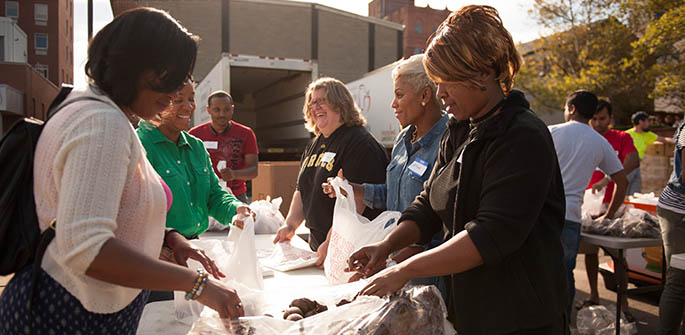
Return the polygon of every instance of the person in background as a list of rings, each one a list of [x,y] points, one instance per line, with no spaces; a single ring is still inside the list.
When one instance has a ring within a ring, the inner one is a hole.
[[[660,136],[650,130],[652,122],[648,114],[642,111],[639,111],[630,116],[634,127],[626,131],[632,138],[640,160],[643,160],[647,147],[657,140],[663,142],[674,143],[673,138]],[[627,194],[631,195],[634,193],[641,193],[642,184],[640,169],[639,167],[627,175],[629,183]]]
[[[685,270],[677,268],[671,266],[672,256],[685,253],[685,170],[683,170],[683,157],[685,153],[685,124],[681,124],[675,135],[676,140],[674,154],[674,170],[667,185],[660,195],[657,206],[657,211],[663,239],[666,264],[668,270],[665,285],[659,303],[659,316],[662,335],[672,335],[683,334],[685,327],[682,322],[685,309]]]
[[[166,226],[176,230],[188,239],[196,238],[208,229],[208,215],[225,225],[230,225],[235,214],[246,215],[250,213],[249,207],[221,188],[218,178],[212,168],[212,163],[202,141],[186,132],[195,109],[193,79],[188,79],[172,100],[170,105],[159,114],[159,120],[151,121],[141,120],[136,131],[145,150],[148,160],[170,188],[174,196],[174,201],[166,217]]]
[[[639,167],[639,157],[634,145],[631,136],[625,132],[612,129],[609,128],[613,121],[612,104],[606,100],[600,99],[597,105],[597,111],[589,122],[590,126],[605,138],[613,148],[623,165],[624,173],[628,174]],[[576,306],[577,309],[581,309],[587,306],[598,305],[600,301],[597,283],[599,263],[598,253],[599,251],[597,246],[586,243],[581,240],[579,248],[579,253],[585,254],[585,266],[590,288],[590,297]],[[615,183],[611,181],[611,177],[606,175],[600,170],[595,170],[592,176],[590,183],[587,188],[592,188],[593,192],[605,190],[604,196],[602,201],[603,213],[608,207],[614,194],[614,187]],[[622,310],[630,322],[634,321],[634,317],[628,312],[628,301],[623,295]]]
[[[238,199],[245,203],[250,203],[247,194],[246,180],[250,180],[258,177],[258,151],[256,138],[252,129],[233,120],[235,108],[232,96],[224,91],[215,91],[208,96],[206,109],[210,116],[211,121],[192,128],[189,134],[201,139],[210,155],[213,168],[216,174],[224,180]],[[218,163],[225,161],[226,166],[219,168]]]
[[[522,92],[512,90],[513,80],[521,65],[522,60],[509,33],[504,27],[495,8],[471,5],[451,13],[438,28],[425,53],[424,65],[428,77],[437,84],[437,96],[453,116],[441,141],[438,157],[423,191],[402,214],[398,227],[381,242],[361,248],[349,258],[350,269],[368,275],[387,260],[388,255],[413,243],[427,243],[441,230],[447,230],[448,239],[439,246],[411,257],[405,261],[374,274],[359,294],[383,296],[401,289],[409,280],[420,277],[445,276],[448,297],[447,301],[448,317],[460,334],[562,334],[569,331],[564,309],[567,301],[562,248],[560,238],[563,221],[564,204],[563,185],[551,137],[545,125],[531,110]]]
[[[351,183],[358,209],[370,208],[394,211],[402,211],[408,207],[423,189],[424,182],[428,180],[437,156],[441,137],[445,131],[449,115],[441,111],[440,104],[435,95],[436,89],[435,85],[426,75],[423,65],[424,57],[421,53],[399,63],[392,72],[394,95],[391,107],[395,110],[395,115],[403,129],[396,138],[389,164],[386,171],[386,184],[361,184]],[[398,263],[420,252],[434,247],[442,243],[443,235],[441,230],[430,243],[423,245],[411,245],[392,257]],[[444,294],[445,288],[439,277],[413,279],[411,283],[419,285],[436,285]],[[322,185],[325,193],[332,197],[336,196],[332,186],[327,182]]]
[[[89,78],[89,86],[83,91],[73,91],[62,105],[62,109],[44,127],[35,151],[34,190],[40,229],[44,231],[56,220],[55,237],[46,250],[37,278],[36,300],[30,310],[28,302],[33,266],[29,266],[14,275],[0,296],[0,334],[135,334],[150,289],[186,291],[187,299],[195,299],[217,311],[223,318],[244,316],[242,303],[235,290],[210,277],[202,270],[193,270],[158,259],[163,243],[173,244],[185,241],[179,234],[165,230],[166,199],[163,182],[147,160],[127,115],[150,119],[167,107],[176,91],[193,69],[197,51],[197,39],[166,12],[149,8],[138,8],[122,13],[100,30],[90,42],[85,72]],[[181,243],[174,250],[200,259],[207,268],[206,258]]]
[[[292,238],[302,221],[306,219],[306,225],[310,230],[309,244],[311,249],[317,251],[319,257],[316,265],[321,266],[326,256],[329,232],[332,225],[333,211],[335,200],[330,198],[322,191],[321,186],[330,177],[336,176],[342,168],[349,182],[381,184],[385,182],[385,172],[388,160],[385,150],[368,131],[364,126],[366,122],[355,102],[349,89],[338,79],[323,77],[309,84],[306,90],[303,111],[305,126],[315,136],[302,155],[301,167],[291,205],[283,226],[278,231],[273,243],[288,241]],[[363,212],[363,216],[372,219],[382,211],[367,208]]]
[[[624,169],[614,150],[607,140],[589,126],[589,121],[597,111],[598,99],[593,93],[581,90],[572,93],[566,98],[564,115],[566,123],[549,126],[549,130],[552,136],[557,154],[565,191],[566,207],[565,218],[561,238],[564,249],[564,260],[569,287],[569,299],[567,307],[567,316],[570,317],[575,291],[573,272],[581,238],[581,210],[584,193],[594,171],[598,168],[610,177],[617,184],[606,213],[600,220],[605,218],[612,219],[624,200],[627,184]]]

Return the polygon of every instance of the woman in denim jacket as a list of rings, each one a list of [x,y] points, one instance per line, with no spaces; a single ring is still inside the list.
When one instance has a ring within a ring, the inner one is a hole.
[[[419,54],[402,61],[392,71],[394,98],[391,105],[402,128],[395,140],[390,163],[386,170],[386,184],[359,184],[351,183],[358,209],[368,208],[395,211],[402,211],[409,206],[424,188],[424,183],[429,177],[438,153],[440,141],[445,130],[449,116],[441,111],[440,104],[435,95],[436,91],[435,84],[427,77],[423,65],[423,54]],[[422,245],[416,244],[403,249],[393,256],[393,260],[398,263],[422,251],[435,247],[443,242],[443,233],[437,233],[431,242]],[[438,276],[428,278],[417,278],[411,282],[418,285],[435,285],[444,293],[444,285]],[[330,184],[324,183],[323,189],[331,198],[336,196]]]

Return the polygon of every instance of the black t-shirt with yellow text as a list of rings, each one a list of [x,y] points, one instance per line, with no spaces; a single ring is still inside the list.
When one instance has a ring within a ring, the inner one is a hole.
[[[332,224],[333,212],[335,201],[323,193],[321,185],[330,177],[335,177],[342,167],[344,176],[349,182],[358,183],[385,184],[386,167],[388,163],[388,158],[385,150],[363,126],[355,126],[349,127],[344,125],[336,129],[327,139],[322,135],[315,137],[305,150],[301,160],[297,186],[301,196],[306,225],[311,231],[309,244],[313,251],[324,241]],[[378,215],[381,211],[367,208],[362,215],[371,219]]]

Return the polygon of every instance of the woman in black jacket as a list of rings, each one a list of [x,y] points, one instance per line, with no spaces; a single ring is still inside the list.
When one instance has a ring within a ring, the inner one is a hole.
[[[362,248],[350,257],[351,266],[368,275],[386,260],[389,254],[412,243],[424,243],[444,227],[449,234],[445,243],[375,275],[361,293],[381,296],[401,289],[411,278],[444,275],[447,283],[449,318],[460,334],[562,334],[568,331],[566,316],[567,286],[560,239],[565,207],[563,185],[553,142],[545,124],[530,111],[528,102],[520,91],[512,91],[513,79],[522,62],[510,35],[504,28],[496,10],[488,6],[467,6],[453,13],[441,24],[427,50],[424,65],[430,78],[439,84],[437,94],[454,118],[449,121],[432,174],[423,191],[409,208],[404,211],[397,229],[382,242]]]

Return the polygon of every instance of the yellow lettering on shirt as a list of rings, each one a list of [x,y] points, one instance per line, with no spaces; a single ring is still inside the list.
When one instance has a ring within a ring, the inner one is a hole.
[[[324,153],[320,153],[318,156],[318,160],[317,158],[315,166],[317,167],[321,166],[321,162],[324,155]]]
[[[332,170],[335,159],[336,158],[333,158],[330,160],[331,161],[327,163],[325,167],[329,172]]]

